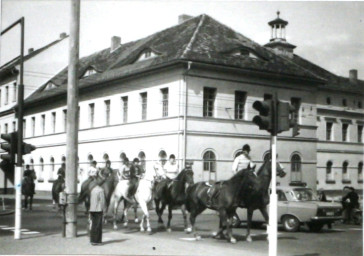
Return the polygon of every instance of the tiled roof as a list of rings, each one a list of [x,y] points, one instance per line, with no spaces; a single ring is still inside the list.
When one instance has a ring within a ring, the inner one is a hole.
[[[200,15],[175,26],[156,33],[142,39],[124,44],[114,51],[110,53],[110,47],[79,60],[79,72],[80,76],[90,67],[94,68],[98,73],[80,79],[79,86],[80,90],[96,85],[104,84],[109,81],[122,78],[127,76],[174,63],[189,61],[232,67],[248,71],[262,72],[276,76],[287,76],[319,83],[324,83],[325,79],[313,69],[301,66],[303,62],[299,58],[292,60],[279,56],[270,49],[256,43],[206,15]],[[67,89],[67,68],[66,68],[50,80],[57,88],[45,90],[46,84],[41,87],[26,99],[25,104],[29,104],[58,96],[65,97]],[[140,55],[147,49],[152,51],[158,56],[142,61],[136,61]],[[259,58],[254,58],[244,55],[237,56],[231,53],[242,48],[251,52]]]

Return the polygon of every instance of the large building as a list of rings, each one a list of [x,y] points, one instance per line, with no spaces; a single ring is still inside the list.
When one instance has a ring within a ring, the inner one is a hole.
[[[306,183],[308,187],[338,190],[348,184],[361,189],[363,148],[362,133],[364,111],[362,107],[364,82],[357,79],[357,71],[351,71],[350,78],[339,77],[294,54],[294,46],[285,40],[285,28],[289,23],[278,17],[269,23],[272,29],[271,40],[263,47],[207,15],[192,17],[184,15],[179,17],[179,24],[139,40],[122,44],[119,37],[112,37],[111,47],[81,59],[79,69],[79,172],[80,180],[84,179],[90,162],[96,159],[101,167],[106,160],[111,160],[113,168],[118,168],[124,154],[130,158],[140,157],[149,169],[160,155],[175,154],[183,166],[183,160],[194,160],[195,181],[214,179],[226,179],[232,176],[231,166],[233,159],[239,152],[243,144],[250,144],[252,159],[260,165],[269,152],[270,138],[268,133],[260,130],[252,122],[252,117],[258,113],[251,107],[254,101],[270,98],[277,93],[280,100],[289,102],[297,108],[300,136],[292,137],[292,131],[281,133],[278,138],[278,149],[279,159],[288,173],[285,178],[278,179],[279,184]],[[66,68],[26,98],[25,104],[26,142],[37,146],[37,150],[25,157],[25,163],[33,165],[38,177],[37,190],[49,191],[59,166],[66,160],[66,108],[67,72]]]

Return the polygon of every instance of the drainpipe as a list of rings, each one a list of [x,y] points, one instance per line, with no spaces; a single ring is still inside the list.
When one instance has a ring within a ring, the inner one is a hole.
[[[187,74],[188,72],[191,68],[192,63],[193,62],[189,61],[187,63],[187,69],[184,73],[183,75],[183,79],[185,91],[185,102],[184,121],[184,133],[183,131],[184,137],[184,147],[183,154],[184,152],[183,159],[183,167],[185,167],[187,152],[187,119],[188,101],[188,85],[186,79],[187,81]]]

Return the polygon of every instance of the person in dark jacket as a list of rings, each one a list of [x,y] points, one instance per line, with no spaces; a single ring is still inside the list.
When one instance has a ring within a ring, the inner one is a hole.
[[[61,167],[59,168],[57,172],[57,176],[61,176],[64,180],[65,178],[65,171],[66,167],[65,163],[62,163]]]
[[[346,211],[346,219],[344,219],[344,223],[346,223],[350,224],[352,220],[353,216],[353,213],[354,209],[359,208],[359,197],[354,188],[352,187],[347,187],[345,188],[349,189],[349,193],[345,196],[344,196],[342,200],[344,208],[344,211]]]
[[[90,241],[91,245],[102,245],[102,231],[103,215],[106,214],[106,205],[105,194],[100,182],[91,190],[90,201],[89,217],[90,225]]]

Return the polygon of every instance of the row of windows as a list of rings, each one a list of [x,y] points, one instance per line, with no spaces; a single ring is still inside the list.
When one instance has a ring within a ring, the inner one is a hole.
[[[326,164],[326,181],[327,183],[334,182],[335,180],[333,169],[333,163],[332,161],[328,161]],[[348,161],[344,161],[342,164],[342,182],[345,183],[350,183],[350,174],[348,170],[349,163]],[[363,162],[359,162],[357,166],[357,178],[358,182],[362,182],[363,180]]]
[[[362,101],[360,100],[359,99],[356,103],[355,99],[353,102],[353,106],[355,106],[360,109],[362,109]],[[343,98],[342,101],[342,106],[344,107],[348,107],[348,103],[346,98]],[[332,103],[331,97],[327,97],[326,99],[326,103],[327,105],[331,105]]]
[[[350,141],[349,130],[349,123],[342,123],[341,127],[342,141],[344,142],[348,142]],[[334,123],[332,122],[326,122],[326,140],[329,141],[334,141],[334,132],[333,134]],[[357,142],[361,143],[362,141],[363,143],[363,125],[359,124],[357,126]]]

